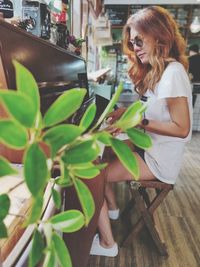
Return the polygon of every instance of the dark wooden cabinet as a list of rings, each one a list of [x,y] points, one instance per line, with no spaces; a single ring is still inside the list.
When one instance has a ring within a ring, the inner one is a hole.
[[[95,203],[95,213],[93,217],[88,226],[83,228],[76,232],[67,234],[64,234],[64,240],[67,245],[72,259],[73,267],[86,267],[87,265],[90,253],[90,250],[93,238],[97,229],[97,224],[100,211],[103,204],[104,196],[104,191],[105,181],[104,170],[102,173],[96,177],[92,179],[88,180],[84,180],[85,184],[87,185],[91,192],[93,196]],[[72,209],[81,209],[80,204],[78,200],[77,195],[74,188],[68,188],[65,193],[65,210]]]

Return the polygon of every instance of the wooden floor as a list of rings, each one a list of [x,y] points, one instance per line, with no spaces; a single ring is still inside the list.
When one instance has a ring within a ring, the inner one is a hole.
[[[146,229],[142,230],[141,234],[135,239],[130,247],[126,248],[121,247],[118,256],[113,258],[94,256],[90,256],[88,267],[200,267],[200,133],[193,133],[192,139],[185,149],[184,159],[179,177],[173,191],[169,193],[166,199],[156,211],[160,227],[160,232],[162,235],[168,250],[169,255],[167,258],[159,255]],[[115,185],[116,195],[120,209],[122,210],[127,202],[129,194],[125,183],[119,183]],[[112,224],[113,231],[115,239],[119,243],[123,235],[126,230],[122,218]]]

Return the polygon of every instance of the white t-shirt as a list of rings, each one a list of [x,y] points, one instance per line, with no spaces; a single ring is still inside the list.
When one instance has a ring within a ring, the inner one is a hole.
[[[150,120],[155,120],[165,122],[171,121],[170,114],[167,105],[166,98],[171,97],[179,97],[183,96],[187,97],[188,101],[190,115],[191,125],[190,132],[186,138],[181,138],[161,135],[153,133],[146,131],[152,138],[152,142],[153,144],[151,148],[145,151],[145,159],[146,163],[156,178],[166,183],[174,184],[178,175],[181,165],[184,147],[185,143],[191,139],[192,127],[192,92],[191,85],[189,80],[188,75],[183,66],[183,65],[177,62],[171,62],[166,68],[160,80],[157,84],[154,91],[148,90],[145,95],[147,98],[147,109],[145,112],[145,117]]]

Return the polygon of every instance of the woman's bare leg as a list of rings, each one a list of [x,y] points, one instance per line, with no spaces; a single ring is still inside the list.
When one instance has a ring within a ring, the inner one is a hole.
[[[100,213],[100,214],[98,222],[98,226],[100,239],[100,243],[102,247],[108,248],[112,247],[115,243],[112,233],[110,222],[110,220],[108,216],[108,210],[107,205],[105,199]]]
[[[119,213],[118,205],[117,204],[115,195],[113,189],[113,183],[109,182],[107,182],[105,188],[105,197],[107,202],[108,210],[112,211],[110,212],[117,211]],[[104,154],[106,161],[110,163],[109,164],[117,159],[116,155],[113,150],[109,147]],[[133,143],[130,142],[130,140],[124,140],[125,143],[134,151],[135,148],[134,147]],[[117,218],[119,216],[118,214]],[[112,216],[111,218],[113,219]],[[109,216],[111,216],[110,214]]]
[[[107,205],[109,210],[114,210],[118,209],[117,203],[116,202],[115,195],[113,191],[113,187],[112,189],[113,184],[109,182],[107,182],[105,188],[105,199],[106,197]]]
[[[119,160],[120,159],[116,159],[108,165],[106,169],[106,181],[109,182],[114,182],[125,181],[134,179],[131,173],[123,166]],[[139,155],[135,152],[133,152],[136,157],[137,158],[140,171],[140,175],[139,180],[152,180],[156,179],[155,177],[150,170],[147,165]]]

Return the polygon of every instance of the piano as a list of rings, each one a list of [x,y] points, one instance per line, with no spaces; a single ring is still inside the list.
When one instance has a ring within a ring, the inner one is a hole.
[[[54,102],[57,97],[65,91],[74,88],[82,87],[87,89],[87,93],[80,109],[70,122],[76,124],[90,103],[94,101],[94,97],[90,96],[87,77],[87,67],[84,59],[71,53],[66,50],[37,37],[27,32],[0,19],[0,88],[16,90],[15,73],[12,61],[14,59],[21,63],[31,71],[35,78],[39,87],[41,103],[41,111],[43,115],[48,107]],[[99,212],[103,202],[104,179],[97,177],[86,182],[90,189],[94,197],[96,208],[95,214],[88,227],[81,230],[75,233],[65,235],[64,239],[68,247],[72,257],[73,267],[85,267],[87,264],[91,243],[96,230]],[[17,238],[8,237],[11,239],[6,243],[7,247],[0,247],[0,262],[7,267],[12,261],[13,266],[27,266],[27,259],[30,247],[29,240],[22,246],[17,247],[21,239],[26,240],[26,231],[21,231],[21,235]],[[23,151],[14,151],[0,144],[0,154],[15,163],[20,163]],[[64,204],[66,209],[73,208],[81,208],[74,190],[71,188],[66,190],[68,197]],[[0,106],[0,116],[3,117],[7,116],[6,112]],[[46,206],[50,205],[48,200]],[[19,252],[12,254],[19,249]],[[50,211],[54,210],[53,206]]]
[[[84,102],[81,108],[73,118],[73,123],[76,124],[90,103],[94,101],[94,97],[90,97],[89,92],[87,74],[86,63],[84,59],[71,53],[64,49],[29,33],[2,20],[0,20],[0,88],[16,89],[15,76],[15,71],[12,62],[13,59],[17,60],[31,71],[37,82],[40,90],[41,102],[41,112],[43,114],[58,96],[68,89],[81,87],[87,89],[87,93],[85,97]],[[12,152],[11,154],[6,156],[13,162],[19,162],[21,153],[17,151],[14,156]]]
[[[15,76],[14,68],[12,62],[12,58],[18,61],[30,70],[38,83],[40,90],[42,111],[45,112],[51,102],[64,91],[73,88],[79,87],[86,88],[88,92],[84,100],[88,100],[89,96],[86,63],[84,59],[75,55],[60,47],[50,43],[50,42],[37,37],[21,29],[1,20],[0,27],[0,49],[1,59],[5,76],[7,87],[12,89],[16,89]]]

